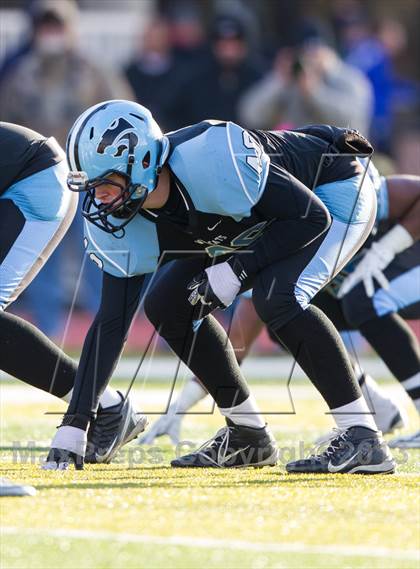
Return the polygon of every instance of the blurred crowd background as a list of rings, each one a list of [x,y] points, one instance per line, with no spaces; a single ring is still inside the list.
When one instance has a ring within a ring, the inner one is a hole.
[[[102,100],[117,98],[133,99],[149,108],[165,132],[209,118],[237,121],[245,127],[269,129],[290,128],[310,123],[326,123],[357,128],[371,139],[376,149],[375,162],[383,174],[396,172],[420,174],[420,37],[417,30],[420,17],[420,0],[78,0],[2,0],[0,11],[0,120],[18,123],[32,128],[65,144],[67,132],[78,115],[88,107]],[[93,263],[85,261],[82,243],[82,218],[78,215],[66,238],[33,283],[12,309],[33,321],[50,336],[70,349],[79,347],[97,306],[101,276]],[[150,328],[141,314],[135,324],[130,341],[133,347],[144,345],[150,334]],[[261,351],[271,350],[269,341],[264,336],[258,345]]]

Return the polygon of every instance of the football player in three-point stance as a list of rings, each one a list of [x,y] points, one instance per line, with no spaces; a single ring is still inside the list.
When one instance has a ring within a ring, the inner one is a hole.
[[[68,137],[67,152],[71,170],[69,181],[71,188],[85,193],[86,244],[92,258],[103,270],[103,284],[100,308],[86,338],[71,401],[63,422],[53,439],[47,461],[48,468],[73,463],[82,468],[87,429],[94,418],[101,392],[106,386],[123,347],[131,320],[139,304],[145,274],[154,273],[142,299],[147,316],[175,353],[200,377],[228,424],[196,452],[172,461],[173,466],[201,467],[205,466],[228,467],[275,465],[279,449],[248,388],[225,332],[210,313],[216,308],[229,306],[238,294],[252,287],[254,304],[260,318],[293,355],[325,399],[341,431],[324,452],[301,463],[299,469],[306,472],[391,473],[396,466],[364,400],[343,344],[331,321],[309,302],[346,264],[370,234],[376,215],[376,192],[356,154],[371,155],[372,147],[358,132],[322,125],[281,132],[247,130],[232,122],[206,121],[163,135],[147,108],[125,101],[108,101],[88,109],[75,123]]]
[[[77,364],[70,358],[33,325],[19,317],[4,311],[30,283],[43,266],[64,236],[74,217],[77,205],[77,196],[67,188],[68,169],[65,154],[54,138],[47,138],[34,131],[11,123],[0,122],[0,369],[25,382],[69,402],[76,375]],[[104,412],[105,408],[113,410],[114,435],[122,443],[128,432],[123,433],[127,409],[132,407],[128,402],[122,412],[122,396],[108,387],[103,393],[97,423],[110,422]],[[93,421],[90,438],[96,427]]]
[[[340,332],[359,328],[406,391],[420,414],[420,358],[418,340],[401,317],[415,319],[420,317],[420,210],[420,177],[408,175],[381,177],[371,161],[368,171],[377,191],[378,199],[378,216],[371,238],[366,242],[364,248],[336,278],[313,298],[312,303],[322,309]],[[176,401],[172,402],[166,414],[157,420],[140,440],[140,444],[152,444],[156,437],[168,434],[174,444],[179,442],[182,419],[192,407],[207,395],[207,391],[197,378],[192,378],[183,388]],[[405,426],[406,420],[404,410],[386,394],[373,379],[361,369],[355,360],[353,364],[361,387],[378,427],[384,434]],[[232,344],[240,349],[236,351],[238,361],[242,362],[264,326],[256,312],[249,294],[245,293],[239,301],[229,333]],[[411,435],[401,436],[389,442],[390,446],[400,446],[406,448],[420,448],[420,431]],[[395,232],[403,234],[402,241],[395,236]],[[370,284],[372,278],[377,278],[379,282]],[[357,284],[359,280],[364,281],[363,286]]]

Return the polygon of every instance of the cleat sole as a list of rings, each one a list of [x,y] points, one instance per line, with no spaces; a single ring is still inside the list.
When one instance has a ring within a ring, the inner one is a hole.
[[[209,464],[191,464],[180,462],[179,458],[171,461],[171,467],[176,468],[221,468],[230,469],[253,468],[257,469],[267,466],[273,467],[277,465],[279,457],[279,451],[276,449],[268,458],[261,461],[257,463],[252,463],[240,465],[226,466],[221,466]]]

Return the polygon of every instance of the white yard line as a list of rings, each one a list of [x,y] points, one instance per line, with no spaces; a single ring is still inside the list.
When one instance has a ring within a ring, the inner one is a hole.
[[[1,527],[0,535],[21,536],[51,537],[88,540],[113,541],[128,543],[149,544],[166,546],[172,546],[176,545],[184,547],[235,550],[262,552],[328,555],[338,555],[348,557],[368,557],[381,558],[385,557],[395,559],[420,561],[420,552],[415,550],[403,550],[379,547],[340,545],[330,545],[318,546],[301,543],[290,543],[254,542],[235,540],[228,540],[208,538],[197,538],[190,536],[178,536],[162,537],[125,533],[100,531],[60,529],[22,529],[14,527]]]

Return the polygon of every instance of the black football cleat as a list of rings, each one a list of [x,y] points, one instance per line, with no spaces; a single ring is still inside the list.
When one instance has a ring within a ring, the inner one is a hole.
[[[258,428],[236,425],[227,418],[227,426],[218,431],[214,437],[202,445],[197,451],[171,461],[171,467],[207,467],[230,468],[274,466],[278,460],[278,451],[276,442],[271,432],[267,426]]]
[[[137,437],[145,428],[147,424],[147,416],[136,412],[129,397],[125,398],[120,392],[118,392],[121,398],[121,403],[111,407],[103,408],[98,409],[97,417],[91,424],[87,434],[87,445],[85,457],[85,463],[109,463],[121,447]]]
[[[289,462],[286,466],[287,473],[321,473],[378,474],[392,474],[395,470],[395,463],[386,443],[383,439],[381,433],[362,426],[354,426],[340,432],[336,432],[336,436],[330,440],[326,449],[319,454],[313,455],[305,459]]]
[[[55,448],[51,448],[47,457],[44,463],[41,468],[44,470],[68,470],[71,465],[75,465],[74,466],[76,470],[83,470],[84,466],[84,457],[71,451],[63,449]]]

